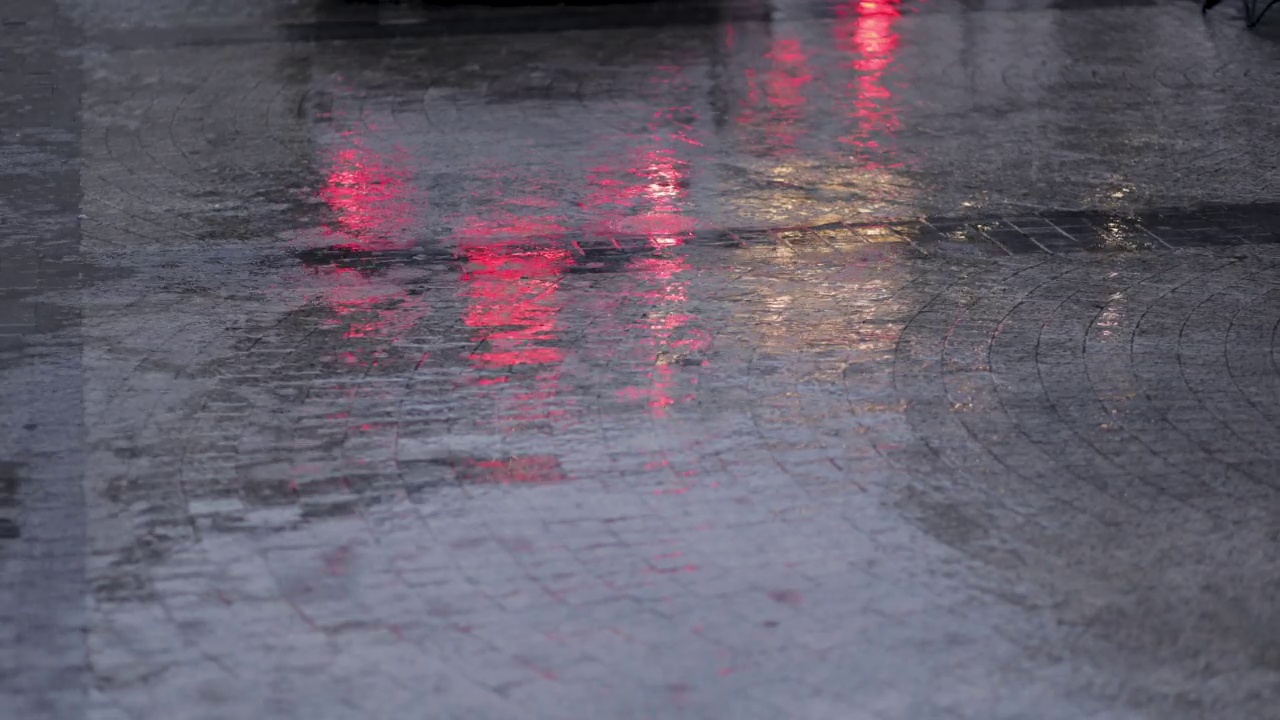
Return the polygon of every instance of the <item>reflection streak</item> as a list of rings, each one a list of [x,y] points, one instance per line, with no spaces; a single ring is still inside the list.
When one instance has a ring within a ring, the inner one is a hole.
[[[848,65],[858,73],[850,88],[853,95],[852,117],[856,120],[856,131],[841,138],[840,142],[865,150],[879,148],[879,137],[895,131],[901,127],[892,94],[883,81],[884,72],[894,63],[894,56],[899,44],[899,37],[892,27],[901,17],[897,0],[857,0],[837,8],[838,21],[835,26],[838,46],[853,58]],[[880,163],[864,158],[868,170],[878,168]]]

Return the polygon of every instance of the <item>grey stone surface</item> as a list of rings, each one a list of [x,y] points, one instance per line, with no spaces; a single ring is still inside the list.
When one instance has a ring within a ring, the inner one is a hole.
[[[80,204],[80,70],[77,58],[68,54],[79,45],[79,33],[50,3],[13,0],[0,9],[0,529],[0,718],[82,718],[89,685],[84,633],[87,626],[86,513],[83,464],[86,452],[83,407],[84,374],[79,287],[83,268],[78,217]]]
[[[1280,364],[1280,202],[1275,183],[1276,30],[1245,31],[1229,6],[1202,20],[1194,2],[917,2],[791,0],[511,9],[271,0],[11,0],[0,8],[0,643],[0,719],[781,718],[811,720],[1280,718]]]

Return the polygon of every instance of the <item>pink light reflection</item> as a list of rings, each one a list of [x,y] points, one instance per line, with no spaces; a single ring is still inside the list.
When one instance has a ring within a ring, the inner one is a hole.
[[[551,455],[529,455],[497,460],[467,459],[458,469],[461,478],[470,483],[507,485],[514,484],[553,484],[566,480],[558,458]]]
[[[694,222],[683,214],[686,189],[687,163],[679,159],[672,148],[659,148],[645,152],[641,163],[633,172],[645,180],[643,193],[650,205],[649,210],[627,229],[636,230],[647,236],[650,242],[656,246],[665,247],[682,244],[687,236],[694,228]]]
[[[891,92],[883,83],[884,72],[893,65],[900,38],[892,28],[900,18],[899,0],[856,0],[837,8],[838,20],[835,27],[837,45],[854,59],[848,65],[859,74],[849,87],[853,95],[852,117],[856,120],[857,128],[852,134],[840,138],[841,142],[861,149],[874,149],[879,147],[878,139],[881,135],[894,132],[901,126]],[[870,168],[880,167],[878,163],[868,160],[865,164]]]
[[[468,264],[460,276],[467,304],[462,320],[476,346],[468,359],[476,374],[467,380],[497,404],[492,420],[508,432],[530,423],[538,423],[565,417],[569,409],[558,402],[563,349],[556,344],[560,336],[559,315],[563,305],[557,289],[565,272],[574,262],[571,254],[559,240],[565,229],[552,217],[511,217],[499,211],[489,218],[470,217],[456,234],[459,254]]]
[[[327,235],[338,235],[345,241],[371,248],[403,245],[415,223],[415,217],[420,211],[423,197],[409,181],[412,158],[396,156],[384,156],[368,149],[359,137],[349,137],[354,146],[338,150],[332,154],[331,166],[319,195],[332,212],[336,221],[325,228]]]
[[[739,124],[763,132],[768,146],[775,155],[790,155],[802,135],[798,126],[803,124],[808,100],[804,93],[806,87],[815,80],[809,65],[809,55],[799,38],[781,36],[770,39],[769,49],[764,56],[769,62],[768,68],[762,72],[749,67],[743,72],[748,88],[748,107],[740,112],[737,118]],[[764,105],[763,112],[754,108]]]
[[[463,254],[471,265],[460,277],[466,288],[463,292],[470,301],[463,324],[476,331],[471,339],[487,346],[485,350],[474,352],[470,358],[474,365],[485,367],[509,367],[517,365],[539,365],[559,362],[564,357],[561,348],[546,345],[558,338],[557,316],[561,308],[555,296],[555,286],[572,259],[568,251],[560,247],[531,248],[508,242],[486,245],[464,244]]]
[[[334,220],[323,228],[324,237],[337,239],[332,245],[367,250],[404,246],[424,198],[411,181],[411,159],[399,151],[384,156],[368,148],[363,138],[349,132],[344,137],[351,145],[330,153],[330,165],[318,195],[330,210]],[[315,268],[315,280],[302,290],[331,311],[321,326],[337,329],[343,343],[328,359],[341,365],[368,369],[378,366],[390,353],[391,347],[405,336],[429,310],[424,297],[408,293],[400,284],[347,267],[323,266]]]
[[[664,417],[668,408],[680,402],[689,402],[695,398],[696,377],[690,377],[685,363],[679,360],[697,357],[711,345],[711,335],[697,326],[698,318],[686,311],[688,299],[688,278],[681,276],[690,268],[685,257],[653,257],[634,261],[631,268],[639,274],[636,291],[628,301],[648,308],[646,320],[627,327],[631,332],[644,332],[642,345],[651,368],[643,373],[641,382],[618,391],[618,397],[624,400],[645,403],[655,418]]]

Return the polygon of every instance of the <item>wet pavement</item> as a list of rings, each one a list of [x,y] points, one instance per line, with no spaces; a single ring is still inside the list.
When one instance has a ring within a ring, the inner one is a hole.
[[[278,0],[6,0],[0,18],[0,719],[321,718],[1093,719],[1280,718],[1280,145],[1280,22],[1245,32],[1239,9],[1169,1],[735,0],[529,8]]]

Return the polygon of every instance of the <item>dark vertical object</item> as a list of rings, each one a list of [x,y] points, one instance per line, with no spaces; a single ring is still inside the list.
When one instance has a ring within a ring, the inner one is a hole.
[[[1265,5],[1261,11],[1256,11],[1256,2],[1250,2],[1246,0],[1246,9],[1248,26],[1251,28],[1256,26],[1270,9],[1276,4],[1277,0],[1271,0]]]
[[[1265,6],[1259,11],[1257,0],[1243,0],[1244,11],[1247,25],[1250,28],[1256,27],[1267,13],[1279,0],[1269,0]],[[1202,14],[1219,4],[1222,0],[1204,0],[1202,7]]]
[[[80,36],[53,0],[4,0],[0,5],[0,386],[6,389],[0,405],[0,709],[0,718],[28,720],[76,720],[85,716],[88,681],[86,654],[86,510],[83,484],[84,432],[81,309],[75,295],[81,281],[80,206],[80,127],[81,69],[76,55]]]

